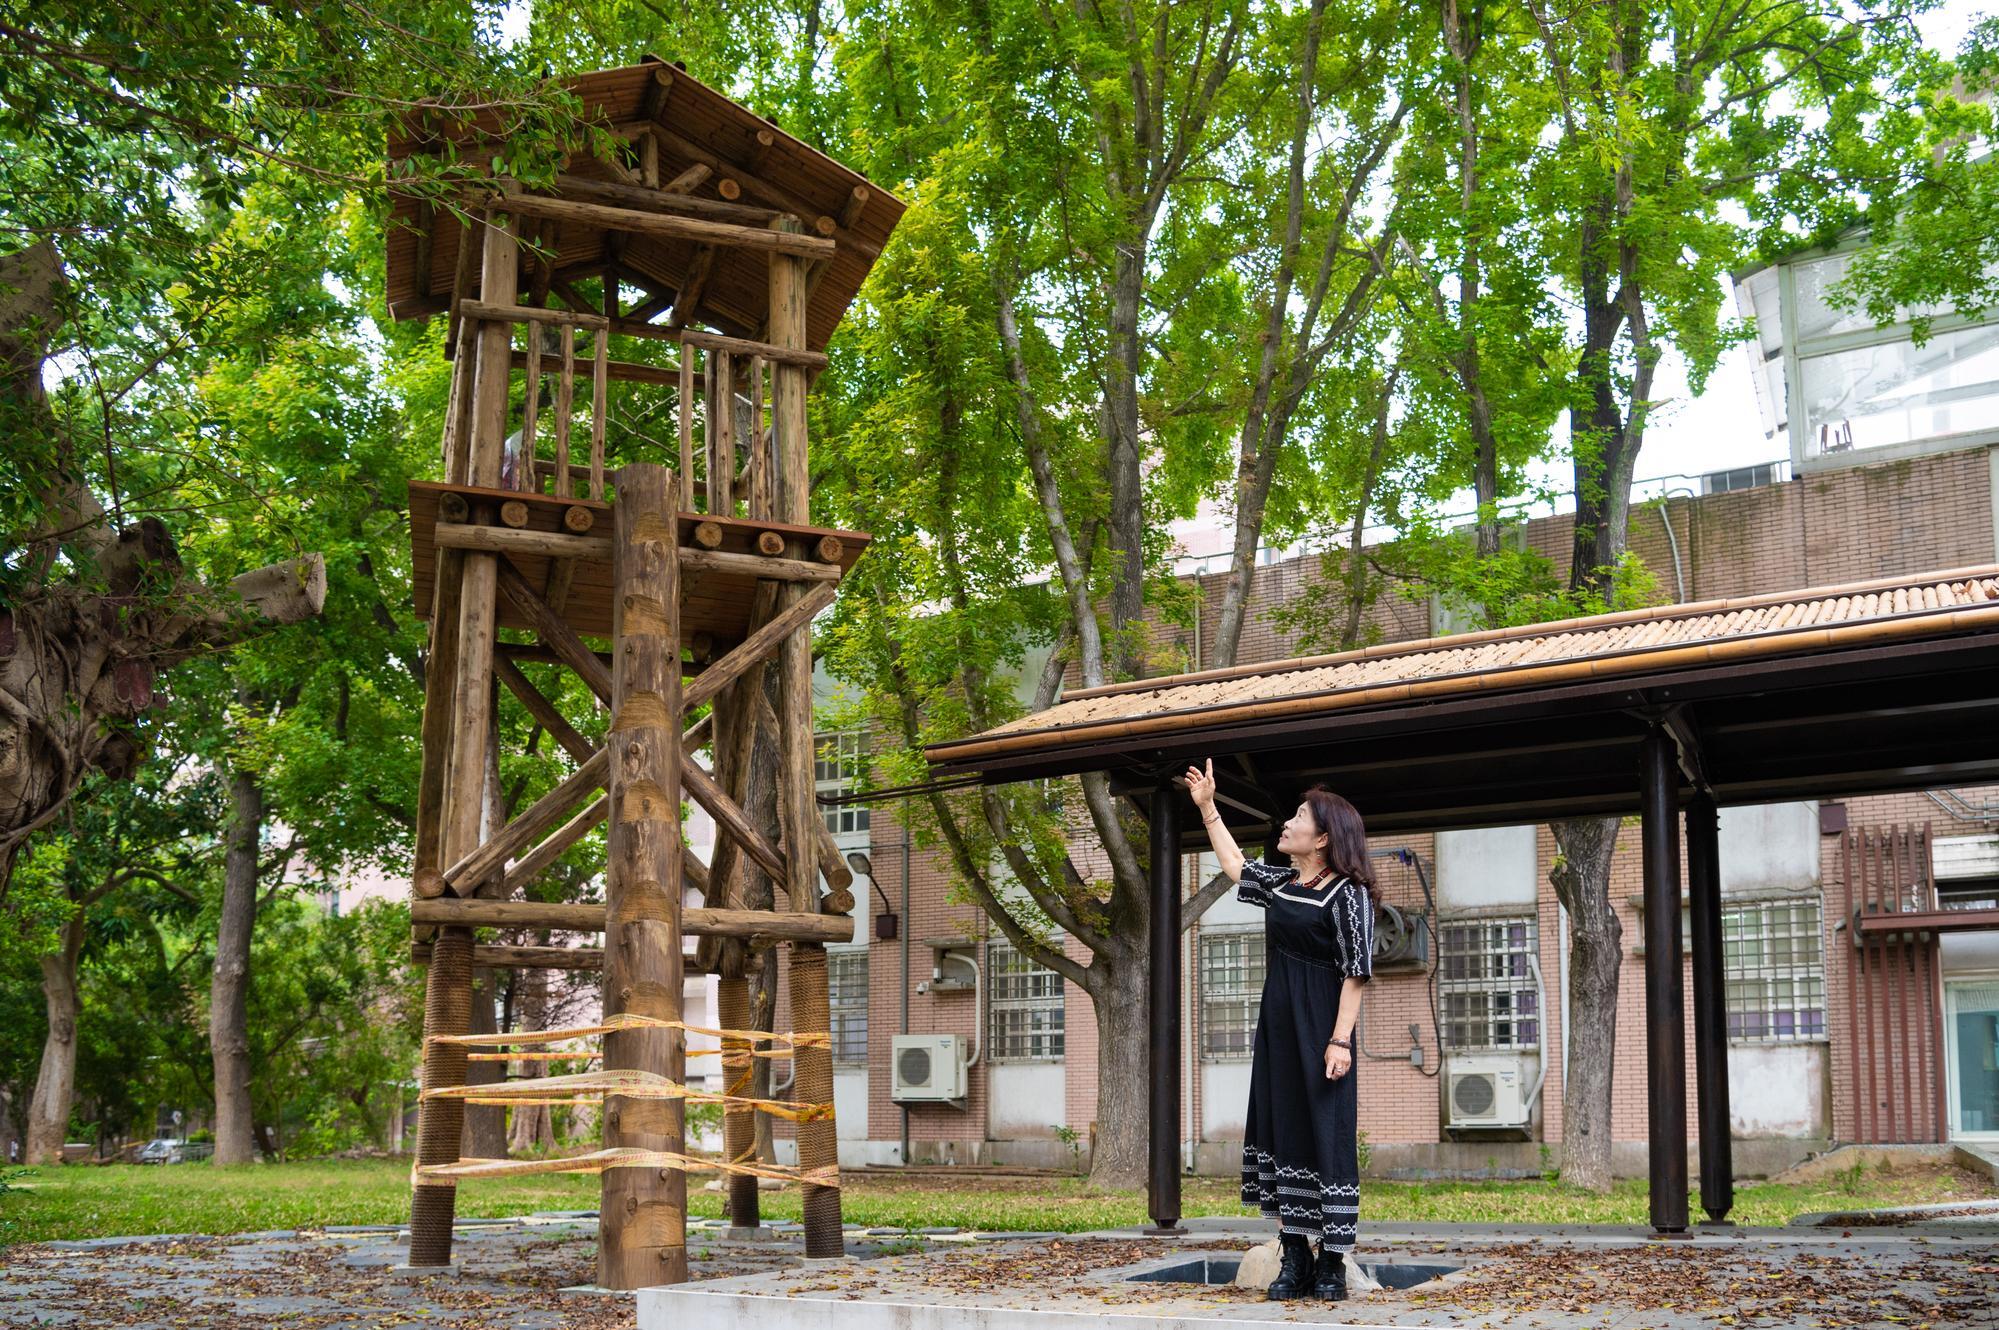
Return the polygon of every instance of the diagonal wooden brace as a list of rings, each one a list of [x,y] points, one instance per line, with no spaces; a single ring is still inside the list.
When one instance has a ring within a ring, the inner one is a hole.
[[[599,797],[506,870],[501,898],[512,898],[546,871],[561,855],[607,818],[610,802],[608,794]],[[682,846],[682,870],[686,884],[709,898],[709,870],[691,850]]]
[[[499,655],[494,662],[495,672],[523,704],[536,721],[579,763],[587,762],[596,748],[563,717],[550,700],[537,689],[511,660]]]
[[[784,881],[785,861],[774,846],[759,832],[742,808],[729,797],[712,775],[697,764],[683,757],[681,775],[686,792],[712,815],[759,865],[776,880]]]
[[[444,876],[452,891],[461,895],[469,894],[500,869],[511,856],[557,826],[582,798],[605,785],[609,769],[609,750],[599,749],[579,768],[498,832],[445,871]]]
[[[530,622],[543,643],[586,682],[602,701],[608,705],[612,695],[611,671],[581,640],[567,622],[530,584],[510,560],[500,555],[498,561],[499,587]]]
[[[724,688],[771,653],[793,632],[802,630],[822,610],[831,604],[838,588],[830,582],[816,585],[798,601],[760,627],[741,643],[687,684],[682,690],[683,708],[690,709],[719,695]]]

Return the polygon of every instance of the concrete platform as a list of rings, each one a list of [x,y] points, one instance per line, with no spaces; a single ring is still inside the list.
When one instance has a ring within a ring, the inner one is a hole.
[[[1284,1323],[1361,1327],[1393,1325],[1495,1330],[1677,1330],[1692,1327],[1822,1330],[1834,1326],[1907,1330],[1999,1330],[1999,1226],[1928,1226],[1875,1230],[1720,1229],[1665,1243],[1641,1229],[1582,1226],[1558,1230],[1455,1225],[1409,1227],[1371,1232],[1359,1261],[1461,1267],[1457,1272],[1407,1289],[1384,1288],[1337,1303],[1270,1303],[1254,1290],[1132,1278],[1207,1256],[1227,1262],[1270,1235],[1264,1228],[1228,1220],[1191,1220],[1186,1238],[1161,1239],[1123,1230],[1045,1240],[983,1243],[947,1251],[854,1262],[844,1269],[792,1269],[640,1291],[639,1330],[865,1330],[1057,1330],[1108,1323],[1124,1330],[1205,1330]]]

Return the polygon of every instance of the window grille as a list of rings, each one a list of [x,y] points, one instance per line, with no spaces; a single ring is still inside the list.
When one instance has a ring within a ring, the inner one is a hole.
[[[830,1026],[833,1060],[838,1065],[865,1065],[867,1058],[868,1018],[868,952],[862,948],[850,951],[828,951]]]
[[[1749,902],[1725,906],[1722,912],[1723,962],[1729,1039],[1740,1041],[1805,1041],[1825,1038],[1825,989],[1820,903],[1813,899]]]
[[[1004,941],[987,944],[988,998],[988,1047],[993,1061],[1018,1061],[1059,1058],[1065,1054],[1065,1001],[1061,977]]]
[[[819,735],[815,756],[815,793],[822,796],[846,795],[855,791],[865,770],[865,758],[860,731],[841,731]],[[868,833],[870,827],[869,810],[864,804],[820,808],[828,828],[836,837]]]
[[[1539,1049],[1540,1015],[1530,960],[1537,945],[1537,923],[1532,916],[1444,921],[1439,928],[1438,990],[1446,1051]]]
[[[1265,974],[1265,935],[1259,930],[1203,932],[1200,939],[1199,958],[1201,1053],[1206,1059],[1237,1060],[1249,1058]]]

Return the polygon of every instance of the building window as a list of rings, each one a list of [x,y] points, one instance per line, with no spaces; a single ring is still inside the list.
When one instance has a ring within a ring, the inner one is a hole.
[[[816,794],[822,796],[847,795],[855,791],[866,768],[861,734],[855,730],[819,735],[815,760]],[[869,809],[864,805],[854,804],[821,808],[829,830],[837,837],[867,834],[870,826]]]
[[[1448,920],[1440,924],[1438,986],[1447,1052],[1538,1049],[1540,1040],[1539,1000],[1531,963],[1537,944],[1536,920],[1532,917]]]
[[[1042,966],[1006,942],[992,942],[987,945],[988,986],[989,990],[988,1047],[993,1061],[1013,1061],[1061,1058],[1064,1054],[1065,1005],[1062,979],[1052,970]]]
[[[1734,492],[1779,483],[1788,478],[1788,460],[1784,460],[1707,473],[1702,476],[1702,493],[1715,494]]]
[[[1937,908],[1941,910],[1988,910],[1999,909],[1999,878],[1967,878],[1963,879],[1940,879],[1936,882]]]
[[[1726,907],[1721,911],[1728,1036],[1737,1041],[1805,1041],[1825,1038],[1825,990],[1820,906],[1817,900],[1786,900],[1743,903]]]
[[[1960,446],[1999,434],[1999,331],[1988,314],[1962,315],[1942,304],[1896,310],[1896,322],[1879,326],[1865,310],[1838,297],[1858,250],[1793,258],[1745,277],[1737,286],[1738,309],[1755,320],[1760,363],[1755,386],[1769,438],[1788,438],[1794,463],[1887,447]],[[1930,324],[1930,334],[1919,347],[1912,330],[1917,318]]]
[[[1249,1058],[1265,973],[1265,938],[1261,930],[1203,932],[1200,939],[1199,960],[1201,1052],[1206,1059],[1237,1060]]]
[[[833,1059],[837,1065],[865,1065],[867,1060],[868,1016],[868,953],[864,948],[848,951],[828,951],[828,962],[830,1021]]]

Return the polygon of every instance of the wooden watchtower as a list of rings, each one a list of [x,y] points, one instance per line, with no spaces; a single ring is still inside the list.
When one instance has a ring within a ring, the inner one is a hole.
[[[828,339],[904,210],[896,198],[665,63],[651,62],[574,79],[588,116],[613,130],[615,148],[572,159],[552,189],[528,191],[501,181],[473,197],[470,217],[398,196],[388,246],[389,308],[398,319],[446,314],[453,372],[440,482],[411,488],[416,603],[430,622],[412,914],[419,957],[428,960],[422,1101],[409,1252],[413,1267],[449,1264],[457,1181],[499,1171],[602,1170],[600,1284],[621,1289],[685,1280],[685,1172],[715,1165],[684,1153],[684,1074],[683,973],[691,960],[720,974],[731,1213],[755,1223],[751,1111],[741,1072],[756,1054],[794,1057],[794,1099],[761,1106],[796,1117],[808,1255],[838,1255],[841,1245],[825,943],[853,936],[851,883],[815,806],[809,628],[868,537],[810,525],[806,395]],[[556,1035],[603,1035],[601,1073],[467,1087],[468,1029],[475,966],[603,967],[603,1025]],[[461,1161],[465,1103],[603,1101],[604,1149],[578,1161]],[[573,775],[503,823],[485,797],[501,683],[575,762]],[[604,903],[541,905],[518,897],[562,852],[608,821]],[[794,1034],[751,1038],[745,951],[785,944]],[[561,662],[610,711],[601,748],[519,668],[522,661]],[[485,153],[507,130],[497,122],[446,131],[413,123],[390,154]],[[546,928],[602,933],[603,950],[480,946],[478,928]],[[683,795],[714,814],[719,839],[707,867],[685,850],[679,818]],[[759,725],[776,752],[775,837],[745,809],[772,806],[768,763],[751,761]],[[743,909],[744,857],[776,884],[776,909]],[[687,958],[683,935],[722,940]],[[703,908],[683,908],[684,885],[703,893]]]

